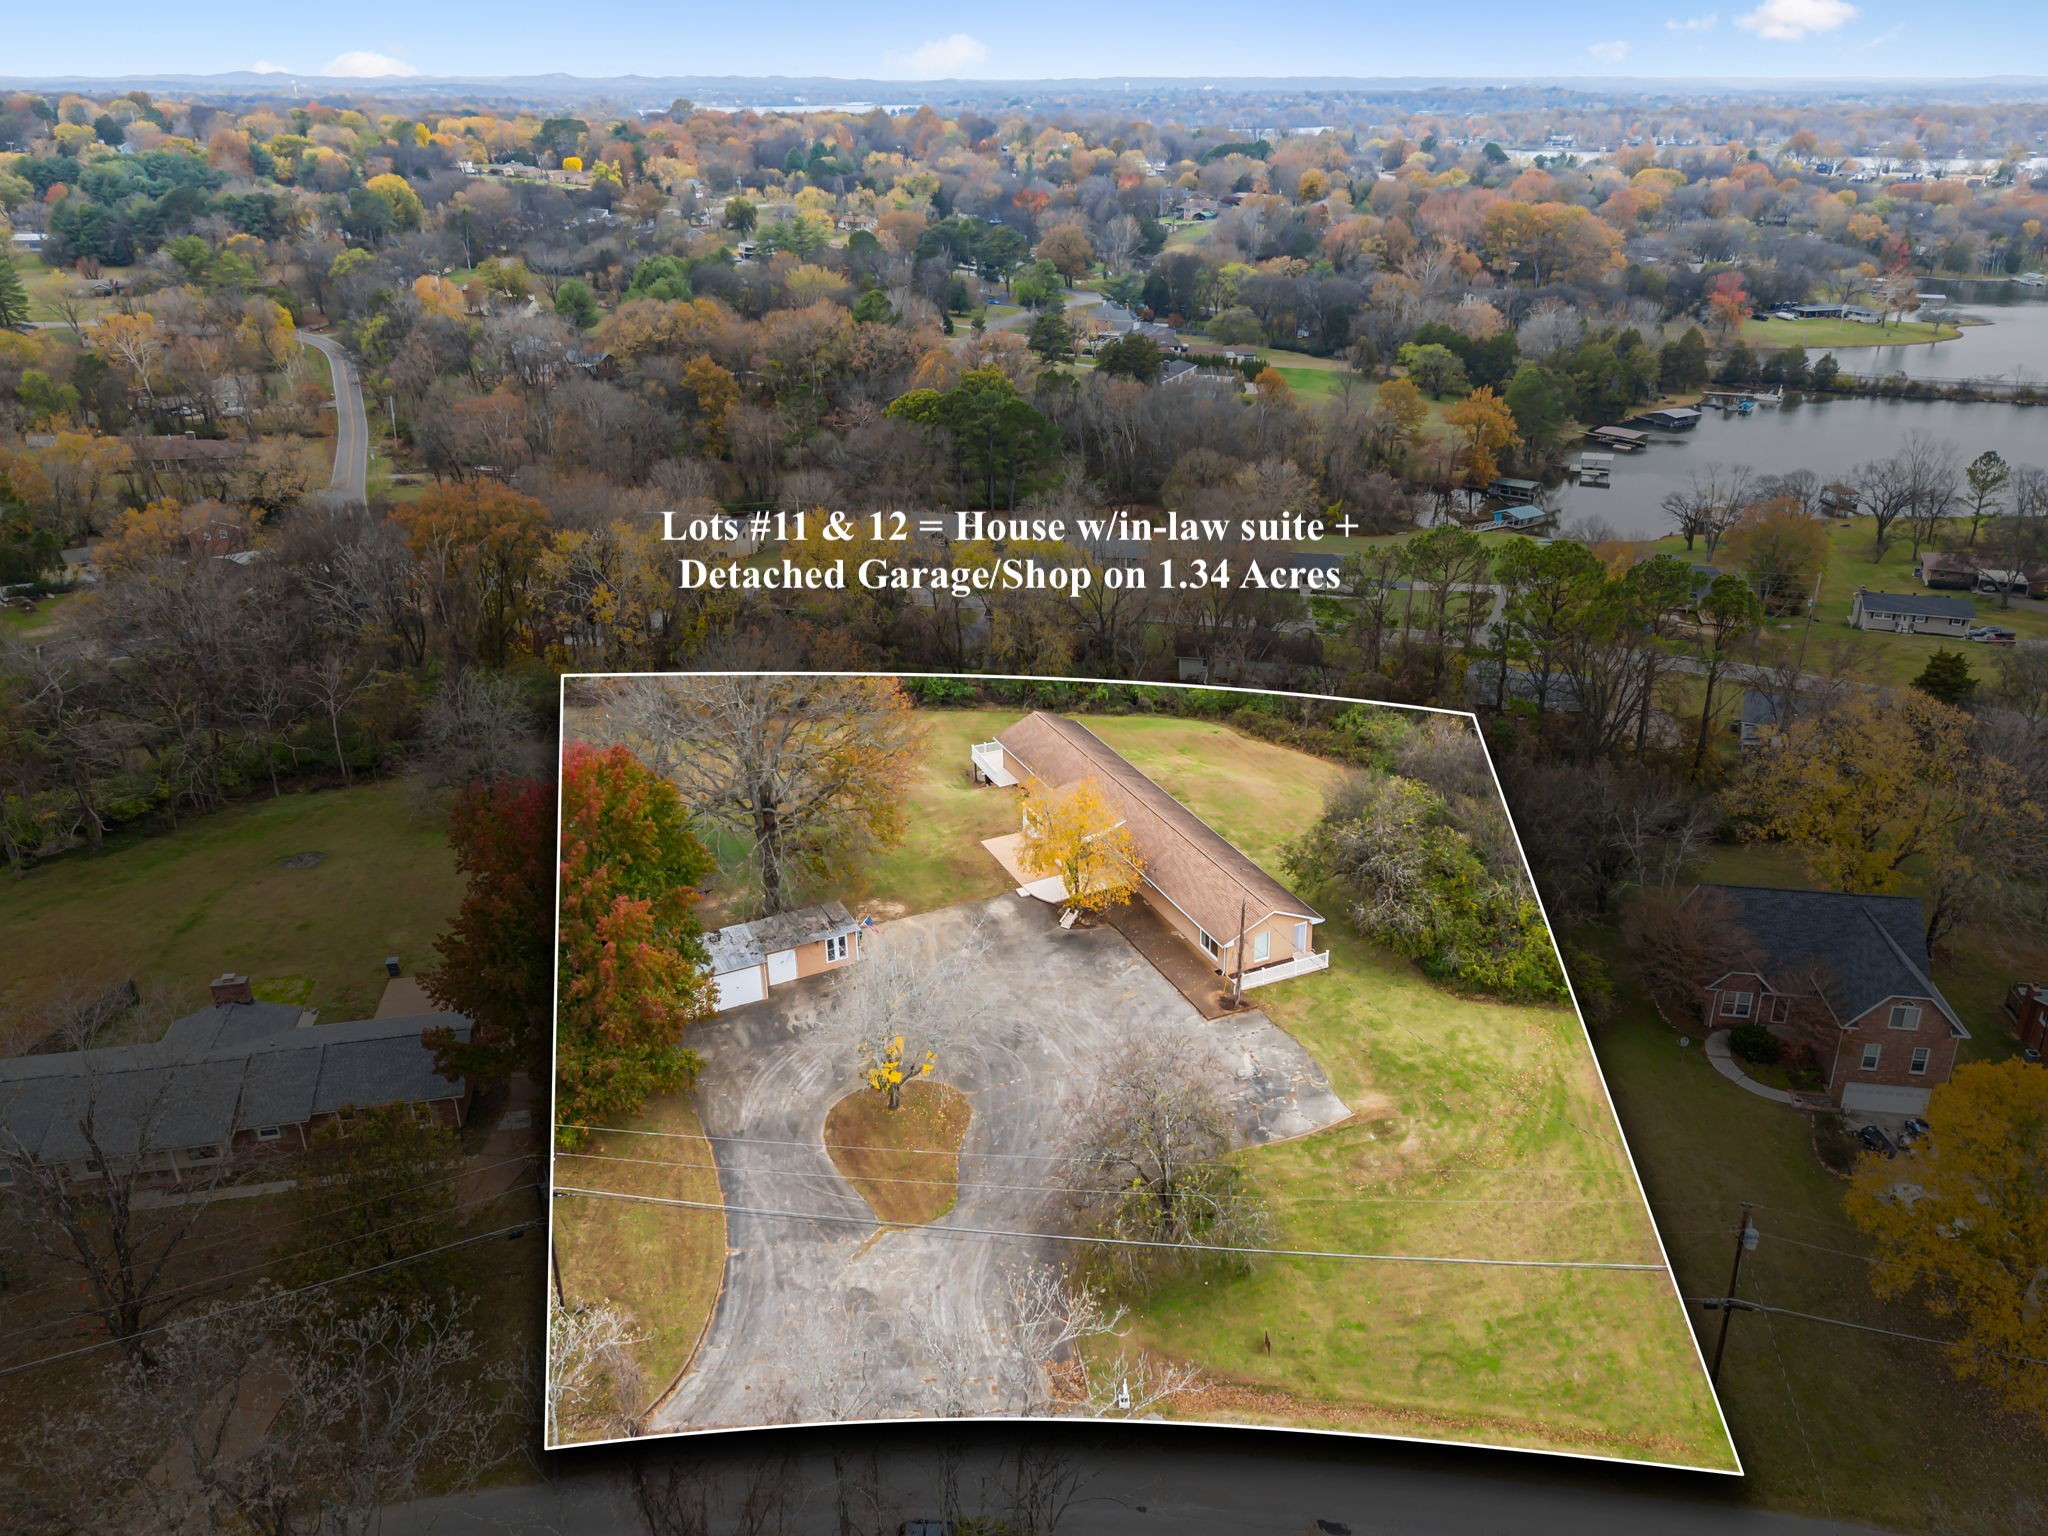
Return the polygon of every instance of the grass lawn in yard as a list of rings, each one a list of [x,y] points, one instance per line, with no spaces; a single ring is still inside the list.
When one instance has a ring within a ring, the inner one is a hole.
[[[555,1247],[564,1300],[572,1307],[607,1301],[629,1314],[642,1338],[633,1353],[644,1377],[645,1406],[651,1405],[690,1362],[718,1299],[726,1256],[726,1226],[723,1211],[565,1196],[554,1202]],[[557,1181],[585,1188],[719,1204],[722,1198],[710,1147],[687,1093],[654,1096],[633,1118],[633,1130],[593,1134],[572,1153],[557,1151]]]
[[[1913,573],[1914,558],[1910,543],[1896,535],[1881,558],[1873,554],[1873,530],[1867,517],[1828,522],[1828,566],[1812,625],[1809,656],[1818,661],[1826,648],[1838,647],[1865,670],[1870,681],[1899,684],[1911,682],[1937,649],[1961,650],[1970,660],[1973,674],[1982,681],[1992,677],[1998,651],[1989,645],[1930,636],[1850,629],[1846,620],[1857,587],[1893,593],[1931,593]],[[2001,610],[1996,597],[1945,589],[1930,595],[1965,599],[1975,607],[1976,623],[2010,628],[2021,638],[2048,639],[2048,613],[2017,604]],[[1689,555],[1681,538],[1672,536],[1647,542],[1646,549],[1705,564],[1712,563],[1700,544]],[[1769,621],[1767,632],[1797,638],[1802,619],[1776,618]]]
[[[108,298],[83,297],[90,284],[64,268],[52,266],[41,255],[17,256],[14,260],[30,302],[30,319],[37,321],[62,321],[64,317],[57,308],[57,301],[68,291],[76,290],[83,298],[81,320],[88,325],[109,309],[114,301]],[[127,279],[133,269],[105,267],[100,275],[106,279]]]
[[[1960,329],[1953,324],[1902,320],[1887,326],[1845,319],[1806,319],[1787,321],[1755,316],[1743,324],[1739,339],[1753,349],[1780,349],[1797,345],[1806,348],[1812,361],[1823,352],[1862,347],[1938,342],[1959,337]]]
[[[2040,1475],[2040,1441],[1976,1390],[1952,1377],[1940,1349],[1765,1313],[1735,1314],[1719,1387],[1745,1466],[1744,1500],[1754,1505],[1901,1531],[1937,1531],[1958,1536],[2019,1536],[2048,1526],[2048,1499]],[[1744,1263],[1739,1295],[1775,1306],[1923,1335],[1942,1335],[1946,1326],[1914,1303],[1879,1304],[1870,1294],[1866,1244],[1841,1211],[1845,1182],[1825,1170],[1812,1150],[1808,1117],[1743,1092],[1711,1070],[1696,1038],[1688,1049],[1655,1014],[1617,958],[1617,1014],[1596,1036],[1596,1047],[1685,1295],[1719,1295],[1727,1285],[1741,1202],[1752,1201],[1761,1243]],[[1710,1352],[1721,1314],[1695,1310],[1695,1325]],[[1747,867],[1740,877],[1761,881],[1768,869]]]
[[[900,1108],[890,1111],[884,1094],[864,1086],[839,1101],[826,1116],[824,1142],[835,1167],[854,1186],[881,1222],[894,1225],[924,1225],[946,1215],[957,1202],[958,1154],[969,1125],[972,1107],[964,1095],[941,1083],[921,1079],[903,1085]]]
[[[1016,710],[927,710],[919,715],[930,734],[923,762],[909,790],[904,841],[871,862],[845,898],[857,911],[883,919],[1001,894],[1015,885],[980,846],[981,841],[1017,831],[1015,798],[975,784],[969,775],[969,746],[990,739],[1021,717]]]
[[[276,979],[311,980],[303,995],[329,1021],[371,1017],[385,984],[384,957],[396,954],[409,974],[433,958],[431,946],[457,905],[462,887],[438,815],[418,813],[411,785],[387,780],[343,790],[293,793],[239,805],[162,834],[123,836],[99,853],[72,853],[0,886],[0,950],[16,958],[0,987],[0,1002],[26,1003],[69,981],[162,986],[185,1007],[204,1001],[206,982],[227,969],[249,975],[259,986]],[[286,861],[304,853],[321,855],[310,867],[288,868]]]
[[[1668,1278],[1654,1272],[1538,1271],[1270,1258],[1245,1279],[1195,1278],[1163,1288],[1140,1309],[1142,1342],[1201,1364],[1217,1384],[1186,1410],[1194,1417],[1274,1419],[1324,1427],[1433,1435],[1733,1469],[1724,1434]],[[1247,1155],[1279,1227],[1277,1246],[1330,1251],[1659,1262],[1655,1238],[1578,1018],[1567,1008],[1514,1006],[1458,998],[1330,921],[1319,932],[1334,956],[1330,970],[1260,991],[1256,1003],[1312,1051],[1355,1114],[1344,1125]],[[1281,845],[1312,821],[1343,769],[1210,723],[1159,717],[1084,717],[1088,726],[1266,868],[1279,873]]]

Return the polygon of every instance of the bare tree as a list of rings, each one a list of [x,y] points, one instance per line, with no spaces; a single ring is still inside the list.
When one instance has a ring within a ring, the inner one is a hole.
[[[605,1439],[633,1436],[641,1433],[641,1408],[645,1390],[644,1378],[634,1356],[634,1347],[645,1341],[628,1314],[606,1301],[578,1308],[549,1306],[549,1365],[544,1393],[546,1444],[554,1445],[582,1438]]]
[[[1198,1388],[1200,1372],[1189,1363],[1166,1360],[1120,1346],[1128,1333],[1126,1308],[1110,1303],[1094,1283],[1072,1278],[1054,1264],[1024,1266],[1011,1272],[1007,1282],[1008,1332],[1027,1372],[1023,1411],[1030,1413],[1074,1413],[1090,1417],[1140,1417],[1165,1401]]]
[[[514,677],[481,668],[470,668],[442,686],[423,711],[419,758],[430,782],[441,787],[481,780],[488,783],[533,772],[537,764],[535,721]]]
[[[1706,554],[1711,560],[1722,536],[1756,497],[1751,471],[1746,467],[1715,464],[1690,472],[1685,487],[1667,494],[1661,505],[1671,518],[1690,553],[1697,538],[1702,542]]]
[[[629,1464],[634,1505],[649,1536],[781,1536],[789,1530],[797,1484],[794,1462],[784,1457],[749,1460],[733,1477],[708,1465],[701,1454],[668,1447],[657,1453],[637,1453]]]

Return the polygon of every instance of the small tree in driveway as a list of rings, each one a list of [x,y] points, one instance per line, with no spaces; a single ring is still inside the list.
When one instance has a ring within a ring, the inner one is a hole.
[[[897,924],[864,933],[859,964],[842,973],[836,996],[839,1025],[850,1033],[864,1083],[887,1097],[889,1110],[900,1109],[903,1084],[932,1075],[940,1052],[959,1039],[979,1010],[977,983],[989,948],[978,924],[957,940],[942,939],[935,932],[908,924]]]
[[[1025,788],[1020,859],[1027,872],[1040,877],[1058,875],[1066,886],[1065,909],[1092,915],[1129,903],[1140,891],[1144,864],[1128,826],[1116,815],[1100,785],[1092,777],[1055,791],[1032,779]]]
[[[900,1034],[882,1043],[862,1042],[862,1073],[871,1088],[886,1095],[888,1110],[900,1110],[902,1087],[908,1081],[921,1080],[934,1072],[937,1053],[927,1049],[920,1057],[907,1050],[904,1036]]]

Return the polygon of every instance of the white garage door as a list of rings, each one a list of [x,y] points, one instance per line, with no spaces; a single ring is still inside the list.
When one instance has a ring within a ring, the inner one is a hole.
[[[760,966],[751,967],[718,975],[714,978],[717,1009],[721,1011],[761,1000],[766,996],[766,984]]]
[[[1928,1103],[1930,1090],[1923,1088],[1869,1084],[1854,1084],[1844,1088],[1843,1110],[1908,1115],[1918,1115],[1924,1112]]]
[[[797,979],[797,958],[794,949],[768,954],[768,980],[771,985],[785,984]]]

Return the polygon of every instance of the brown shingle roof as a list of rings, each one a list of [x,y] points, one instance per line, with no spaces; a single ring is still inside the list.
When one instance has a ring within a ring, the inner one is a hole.
[[[1079,722],[1039,710],[998,735],[998,741],[1026,772],[1049,788],[1062,788],[1093,777],[1130,831],[1145,865],[1144,875],[1158,891],[1221,944],[1235,943],[1242,908],[1245,921],[1251,925],[1276,912],[1320,922],[1320,915]]]

